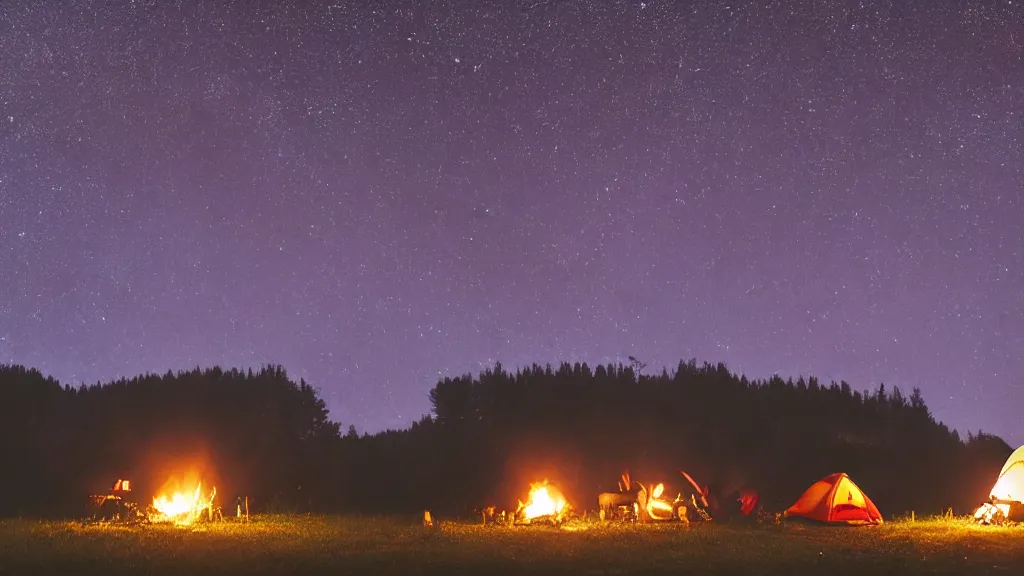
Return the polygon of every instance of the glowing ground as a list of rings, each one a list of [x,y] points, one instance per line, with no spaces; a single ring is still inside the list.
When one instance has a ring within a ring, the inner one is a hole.
[[[1024,528],[977,527],[962,521],[897,522],[871,528],[836,528],[802,525],[754,526],[695,525],[688,529],[676,524],[638,526],[578,523],[558,529],[547,527],[490,527],[442,521],[440,529],[426,530],[413,518],[301,517],[256,517],[249,525],[227,522],[180,528],[169,526],[118,527],[64,522],[0,521],[0,574],[65,573],[88,574],[337,574],[341,573],[380,574],[503,574],[526,573],[579,574],[886,574],[1024,574]]]

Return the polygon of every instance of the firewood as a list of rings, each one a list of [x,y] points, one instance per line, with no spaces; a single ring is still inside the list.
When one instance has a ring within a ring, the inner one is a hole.
[[[485,526],[490,522],[496,522],[496,506],[491,505],[477,509],[475,510],[481,514],[482,521],[482,525]]]
[[[602,493],[598,495],[599,503],[599,507],[605,515],[601,519],[603,520],[614,515],[616,510],[623,506],[630,506],[636,502],[638,491],[624,492],[616,493],[612,492]]]
[[[645,522],[652,520],[647,510],[647,506],[649,494],[648,490],[641,485],[640,490],[637,495],[637,509],[638,521]]]
[[[688,516],[688,508],[684,505],[680,505],[677,509],[677,513],[679,521],[685,526],[689,526],[690,522]]]

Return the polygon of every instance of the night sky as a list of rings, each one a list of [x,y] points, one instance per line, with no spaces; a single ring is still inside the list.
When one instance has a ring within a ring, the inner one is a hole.
[[[440,376],[475,372],[499,360],[507,367],[559,361],[619,362],[636,355],[654,372],[690,357],[725,364],[751,377],[815,375],[824,381],[845,379],[856,389],[919,386],[935,416],[963,433],[980,428],[1024,444],[1024,86],[1024,1],[749,2],[486,0],[355,2],[24,1],[0,3],[0,362],[29,365],[70,384],[214,365],[246,367],[275,362],[322,390],[334,419],[365,432],[406,426],[430,410],[427,392]]]

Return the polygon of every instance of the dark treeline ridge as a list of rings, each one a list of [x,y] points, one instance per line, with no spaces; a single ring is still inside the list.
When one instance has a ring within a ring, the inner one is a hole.
[[[185,475],[195,473],[209,486],[216,485],[221,501],[233,509],[235,495],[250,494],[265,507],[319,506],[316,497],[333,493],[337,488],[339,443],[338,423],[330,422],[325,404],[310,385],[290,381],[282,367],[268,366],[258,372],[214,369],[141,376],[102,385],[70,387],[21,366],[0,366],[0,458],[4,472],[0,477],[0,515],[55,516],[77,515],[87,511],[88,494],[105,494],[119,477],[133,480],[136,493],[155,494],[170,479],[189,480]]]
[[[935,514],[950,508],[962,515],[982,503],[1011,447],[1000,438],[981,432],[962,438],[932,417],[918,389],[908,395],[897,388],[855,392],[845,381],[823,385],[814,378],[751,380],[731,372],[723,365],[690,361],[657,375],[638,374],[632,366],[572,364],[533,366],[509,372],[499,365],[480,374],[441,379],[429,393],[434,412],[406,429],[359,435],[351,425],[343,436],[314,387],[291,380],[281,366],[266,366],[257,371],[199,369],[74,388],[20,366],[0,366],[0,510],[0,516],[69,516],[83,513],[87,494],[106,491],[117,478],[133,478],[139,494],[152,494],[168,480],[191,470],[218,488],[219,500],[231,508],[237,495],[247,495],[256,511],[403,513],[427,509],[449,514],[467,514],[485,504],[512,509],[533,481],[546,478],[558,484],[578,509],[594,509],[598,492],[615,489],[618,476],[627,468],[634,478],[648,482],[678,482],[680,468],[724,493],[746,484],[760,491],[765,508],[779,512],[794,501],[811,483],[832,472],[847,471],[888,517],[901,513]]]

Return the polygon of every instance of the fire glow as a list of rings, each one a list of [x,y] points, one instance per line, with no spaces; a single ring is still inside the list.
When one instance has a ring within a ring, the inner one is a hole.
[[[213,502],[216,495],[216,488],[213,488],[209,494],[203,495],[201,482],[196,485],[195,491],[174,492],[170,495],[162,494],[153,499],[152,511],[149,515],[149,520],[154,523],[173,523],[179,525],[189,525],[199,519],[204,512],[208,513],[212,511]]]
[[[1009,504],[999,504],[985,503],[975,511],[974,518],[977,521],[984,524],[999,523],[1006,519],[1009,514]]]
[[[1001,523],[1009,517],[1010,513],[1010,506],[1007,501],[1017,500],[1019,497],[1011,493],[1011,484],[1009,476],[1001,476],[991,491],[992,502],[985,503],[975,511],[974,519],[982,524]]]
[[[1024,501],[1024,494],[1014,494],[1014,477],[1008,474],[1005,474],[997,480],[991,491],[991,496],[997,500],[1010,501]]]
[[[532,520],[549,517],[556,520],[566,511],[567,505],[566,499],[558,488],[546,482],[532,484],[527,503],[519,502],[521,518],[528,523]]]
[[[1013,452],[1001,469],[998,479],[990,492],[989,501],[975,511],[974,519],[983,524],[1001,524],[1008,521],[1021,521],[1021,513],[1019,509],[1015,510],[1020,503],[1024,503],[1024,445]]]
[[[663,483],[659,483],[651,490],[650,495],[646,502],[646,509],[651,518],[657,520],[670,519],[675,511],[675,507],[672,502],[662,499],[664,493],[665,487]]]

